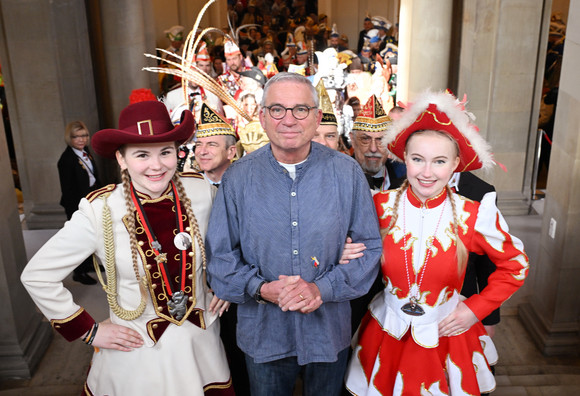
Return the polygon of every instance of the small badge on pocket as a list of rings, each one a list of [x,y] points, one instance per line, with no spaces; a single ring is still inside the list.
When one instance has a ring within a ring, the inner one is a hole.
[[[319,265],[319,262],[317,258],[315,256],[310,258],[313,260],[313,265],[316,269]]]

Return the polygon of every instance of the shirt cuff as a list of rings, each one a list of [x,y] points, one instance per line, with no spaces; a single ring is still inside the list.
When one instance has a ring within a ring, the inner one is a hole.
[[[83,308],[81,308],[72,315],[64,319],[55,319],[51,320],[52,327],[57,331],[68,341],[72,341],[79,338],[92,328],[95,321]]]
[[[323,278],[319,279],[314,282],[318,288],[320,292],[322,301],[325,302],[333,301],[333,293],[332,286],[329,280],[323,277]]]
[[[261,283],[265,281],[266,280],[259,277],[253,277],[253,278],[249,280],[246,290],[249,295],[253,299],[257,291],[257,290]]]

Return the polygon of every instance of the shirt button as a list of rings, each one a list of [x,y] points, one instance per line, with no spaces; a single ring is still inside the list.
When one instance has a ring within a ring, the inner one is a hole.
[[[296,192],[292,191],[294,192],[291,192],[291,196],[294,196],[292,197],[296,196]]]
[[[293,250],[293,254],[296,255],[298,255],[298,250]]]
[[[297,226],[298,223],[295,221],[293,223],[292,221],[292,226]]]

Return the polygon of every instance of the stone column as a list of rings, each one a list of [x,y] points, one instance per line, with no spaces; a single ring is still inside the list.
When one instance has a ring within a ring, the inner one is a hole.
[[[397,100],[405,102],[412,101],[414,96],[428,88],[435,90],[443,90],[448,88],[448,73],[450,61],[451,28],[453,11],[453,0],[441,0],[437,1],[425,0],[401,0],[400,17],[397,89]]]
[[[580,281],[580,245],[577,240],[580,233],[580,137],[579,131],[580,119],[580,82],[577,72],[580,68],[580,32],[577,28],[580,18],[580,0],[571,0],[570,5],[562,70],[560,81],[552,148],[542,227],[538,263],[531,263],[532,271],[535,271],[535,280],[530,297],[530,303],[520,308],[520,315],[538,346],[546,355],[565,354],[578,354],[580,345],[580,328],[578,319],[580,315],[580,289],[578,285]],[[555,229],[552,237],[549,232],[551,222]]]
[[[11,170],[3,123],[0,121],[0,180],[4,181],[0,186],[0,209],[3,219],[0,223],[0,299],[4,302],[0,306],[0,380],[11,378],[29,378],[42,357],[53,335],[51,327],[38,312],[20,281],[19,276],[27,261],[14,187],[12,180]]]
[[[23,193],[27,227],[31,229],[61,227],[65,218],[64,212],[58,203],[60,199],[60,189],[56,164],[66,145],[64,141],[64,131],[67,123],[74,120],[83,120],[92,133],[98,128],[98,121],[84,0],[56,0],[48,2],[41,0],[1,0],[1,15],[3,27],[1,60],[4,74],[9,111]]]
[[[504,215],[527,214],[529,206],[530,179],[525,177],[526,168],[531,169],[531,162],[527,161],[532,153],[528,151],[528,139],[535,139],[537,127],[537,115],[534,111],[534,103],[539,103],[535,82],[540,54],[539,40],[542,23],[543,0],[466,0],[463,4],[464,9],[457,95],[461,97],[466,94],[469,101],[469,108],[474,114],[481,133],[492,146],[495,154],[495,159],[507,167],[507,173],[497,169],[491,173],[478,175],[495,185],[499,199],[498,203]]]
[[[116,128],[121,110],[129,104],[129,95],[133,89],[157,87],[157,75],[152,73],[141,70],[145,65],[156,66],[156,60],[145,58],[144,53],[155,54],[155,33],[153,20],[152,3],[148,0],[102,0],[97,3],[100,7],[101,47],[103,59],[97,59],[97,62],[103,62],[106,74],[105,80],[100,83],[106,84],[109,102],[106,102],[104,111],[110,115],[106,119],[105,128]]]

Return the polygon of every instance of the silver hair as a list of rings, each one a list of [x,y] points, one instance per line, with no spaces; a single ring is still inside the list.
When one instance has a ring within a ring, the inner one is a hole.
[[[310,92],[315,105],[318,109],[319,105],[319,100],[318,95],[316,89],[308,79],[300,74],[287,72],[280,72],[268,80],[264,87],[262,99],[260,105],[263,109],[266,104],[266,100],[268,91],[271,86],[277,83],[282,82],[291,82],[299,84],[303,84],[307,86]]]
[[[236,139],[234,136],[230,135],[224,135],[225,139],[225,144],[226,148],[228,148],[232,146],[236,145]]]

